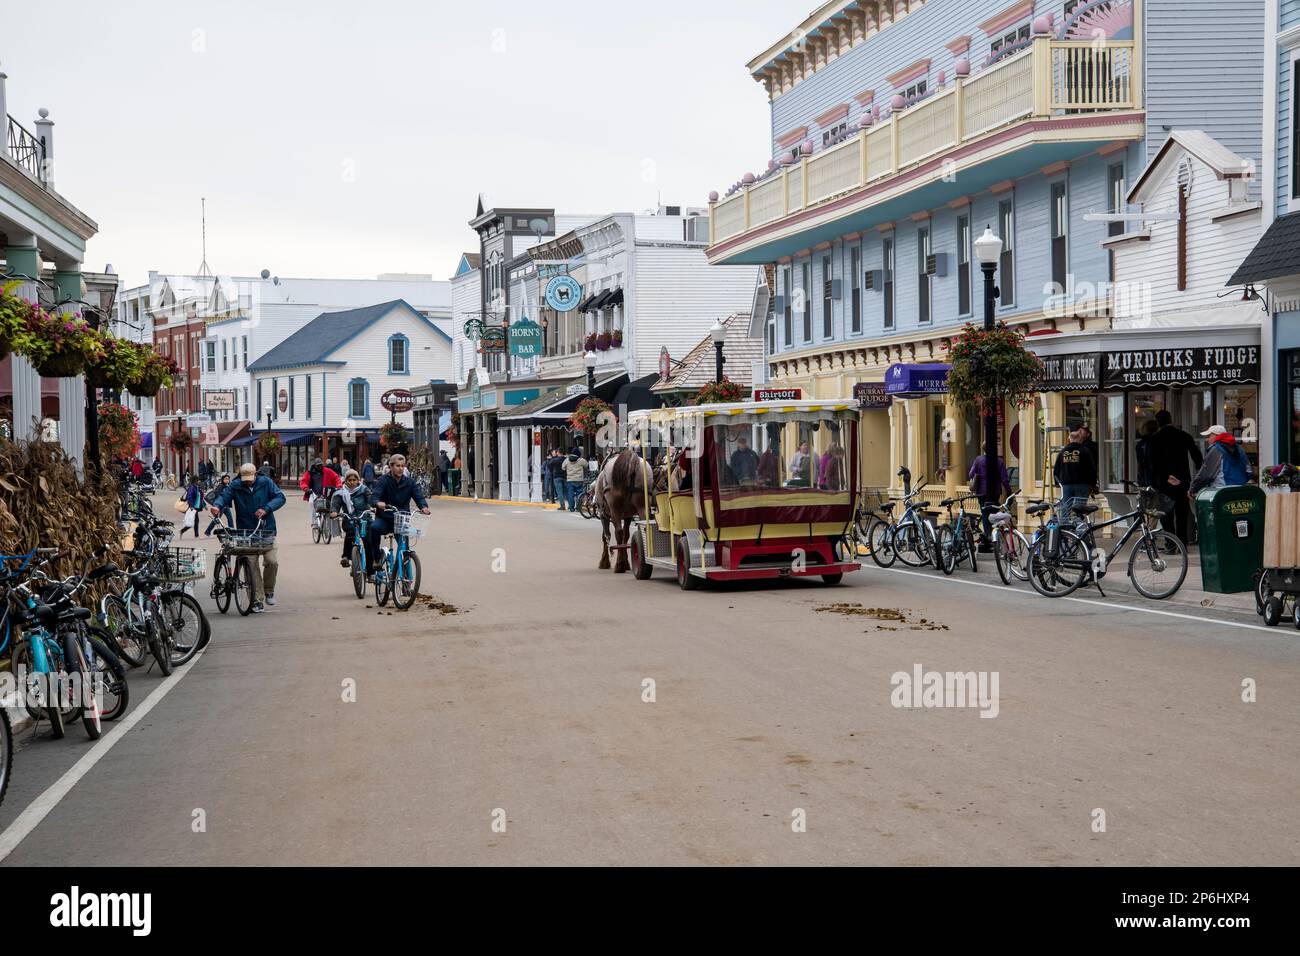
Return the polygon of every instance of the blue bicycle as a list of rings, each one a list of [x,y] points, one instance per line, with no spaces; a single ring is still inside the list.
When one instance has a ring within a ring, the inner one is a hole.
[[[350,519],[354,534],[350,560],[350,570],[355,594],[358,599],[363,599],[366,593],[368,567],[366,561],[366,541],[370,525],[374,518],[374,511],[368,509]],[[376,589],[376,598],[380,597]]]
[[[419,537],[422,533],[413,527],[411,513],[398,511],[393,514],[392,529],[387,536],[389,546],[382,549],[379,563],[374,572],[374,586],[376,601],[382,607],[391,599],[395,608],[405,611],[413,605],[418,595],[421,578],[421,568],[418,556],[410,547],[409,540],[411,536]]]

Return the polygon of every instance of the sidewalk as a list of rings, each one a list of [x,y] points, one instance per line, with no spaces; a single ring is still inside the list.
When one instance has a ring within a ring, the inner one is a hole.
[[[431,505],[436,501],[451,501],[472,504],[500,505],[537,508],[551,510],[558,510],[558,505],[553,503],[525,501],[515,501],[498,499],[443,495],[434,495],[427,498]]]

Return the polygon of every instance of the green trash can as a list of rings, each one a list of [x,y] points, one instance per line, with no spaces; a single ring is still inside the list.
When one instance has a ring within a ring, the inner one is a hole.
[[[452,496],[459,496],[460,492],[461,469],[457,468],[452,468],[447,471],[449,491]]]
[[[1203,591],[1226,594],[1253,591],[1253,573],[1262,566],[1265,519],[1265,495],[1260,488],[1249,484],[1204,490],[1197,495],[1196,506]]]

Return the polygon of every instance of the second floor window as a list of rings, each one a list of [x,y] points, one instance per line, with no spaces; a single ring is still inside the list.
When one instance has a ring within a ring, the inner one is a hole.
[[[1031,24],[1027,22],[1015,29],[1011,30],[994,40],[991,45],[991,54],[996,54],[1005,48],[1030,39],[1031,31]]]
[[[241,363],[242,367],[246,368],[248,363],[247,353],[248,349],[248,341],[247,336],[242,336],[242,361]]]
[[[224,339],[222,341],[222,370],[223,372],[228,370],[228,340]]]
[[[406,374],[409,370],[407,366],[407,352],[408,340],[403,336],[395,336],[389,341],[390,351],[390,363],[389,372],[393,374]]]
[[[823,338],[830,339],[833,335],[833,274],[832,257],[826,254],[822,260],[823,295],[822,300],[823,326]]]
[[[785,289],[783,316],[783,341],[785,346],[789,347],[793,341],[792,326],[793,300],[794,294],[792,272],[791,268],[785,268],[784,273],[784,291]]]
[[[842,121],[837,125],[823,132],[822,144],[824,148],[839,136],[847,132],[847,121]]]
[[[853,247],[850,252],[851,288],[851,332],[856,333],[862,332],[861,309],[861,250],[857,247]]]
[[[292,376],[289,378],[288,401],[288,416],[290,420],[296,418],[296,377]]]
[[[812,313],[811,304],[812,282],[812,265],[810,261],[802,264],[802,329],[804,342],[812,342]]]
[[[1051,184],[1051,247],[1052,281],[1061,291],[1067,288],[1068,269],[1068,211],[1066,183],[1063,181]]]
[[[364,382],[352,382],[349,387],[350,397],[349,406],[350,418],[366,418],[366,387]]]
[[[1014,245],[1015,240],[1014,223],[1014,204],[1012,200],[1005,200],[999,203],[999,230],[1004,244],[999,264],[998,284],[1001,294],[1000,302],[1002,306],[1011,306],[1015,304]]]
[[[215,373],[216,369],[216,343],[212,341],[205,342],[206,348],[206,371],[210,373]]]
[[[931,254],[930,231],[929,227],[920,227],[918,231],[918,318],[919,324],[927,324],[931,321],[932,313],[932,282],[929,273],[928,260]]]
[[[882,287],[884,315],[884,328],[891,331],[894,327],[894,241],[892,237],[883,239],[882,248],[883,254]]]
[[[959,315],[966,316],[972,313],[971,236],[969,215],[958,216],[957,237],[957,268],[959,308]]]

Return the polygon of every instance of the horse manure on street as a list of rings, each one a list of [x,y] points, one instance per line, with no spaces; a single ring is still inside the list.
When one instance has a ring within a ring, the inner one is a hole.
[[[448,615],[460,613],[460,609],[452,605],[438,600],[431,595],[419,594],[417,597],[417,601],[432,610],[437,612],[442,615]]]
[[[892,624],[902,625],[911,630],[944,631],[949,630],[948,625],[932,621],[924,617],[912,619],[907,615],[910,609],[892,608],[869,608],[857,603],[846,603],[842,602],[818,607],[813,610],[818,613],[833,613],[853,617],[865,617],[885,622],[876,626],[876,630],[896,631],[902,628],[887,625]]]

